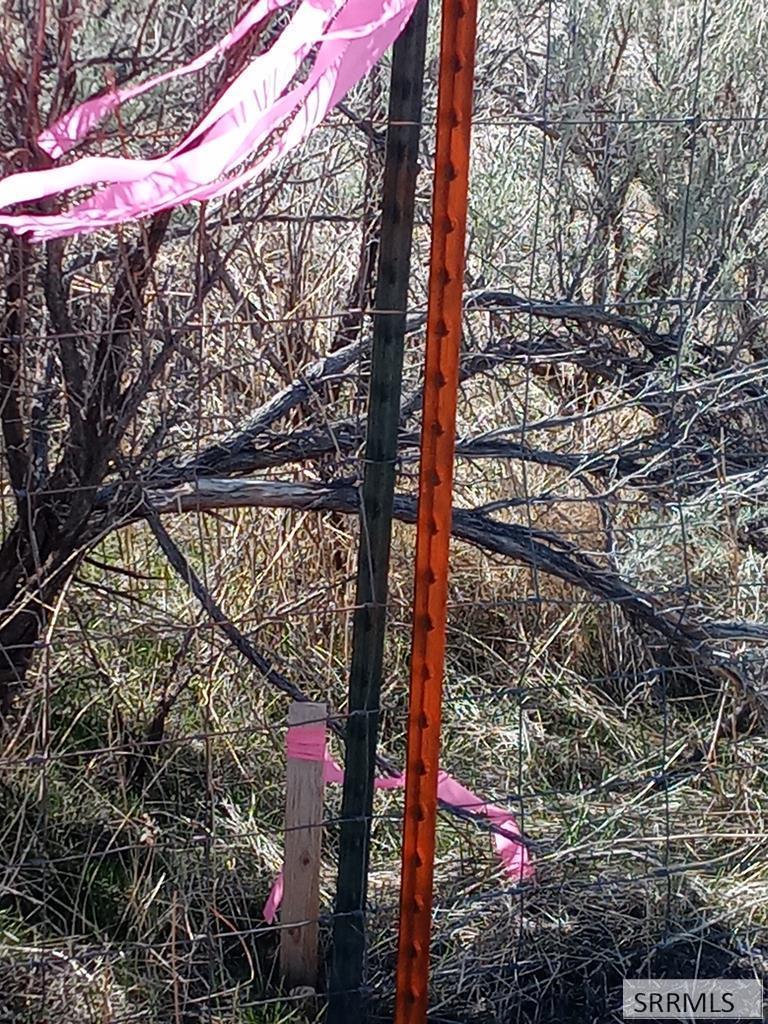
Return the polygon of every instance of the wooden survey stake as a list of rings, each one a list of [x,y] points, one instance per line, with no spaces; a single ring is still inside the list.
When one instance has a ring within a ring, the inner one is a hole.
[[[324,782],[323,761],[292,757],[289,749],[286,774],[285,850],[284,861],[284,891],[281,914],[280,966],[285,985],[289,989],[301,986],[315,987],[317,979],[318,955],[319,879],[322,843],[322,826],[324,810]],[[321,729],[325,739],[326,704],[319,702],[294,702],[289,709],[288,720],[289,729]]]

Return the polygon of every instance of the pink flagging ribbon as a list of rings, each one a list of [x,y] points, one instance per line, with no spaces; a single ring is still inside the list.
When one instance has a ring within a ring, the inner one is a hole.
[[[274,882],[267,900],[263,909],[263,918],[270,924],[274,923],[280,905],[284,894],[284,871],[281,869]]]
[[[46,217],[17,215],[0,219],[18,231],[29,231],[38,240],[62,229],[64,234],[90,230],[136,216],[144,216],[190,197],[204,185],[214,182],[230,166],[234,166],[262,141],[290,114],[294,101],[278,103],[279,97],[344,0],[304,0],[283,32],[268,51],[255,59],[234,81],[199,125],[174,149],[164,156],[152,159],[86,157],[67,167],[17,174],[0,182],[0,207],[107,181],[113,183],[74,207],[69,213]]]
[[[0,181],[0,208],[100,183],[107,184],[67,212],[53,215],[0,214],[0,223],[36,241],[89,232],[185,203],[221,198],[251,181],[300,144],[358,81],[368,72],[405,27],[417,0],[302,0],[290,22],[269,49],[249,63],[204,118],[176,148],[162,156],[146,160],[109,157],[86,157],[67,166],[13,175]],[[123,97],[139,94],[165,78],[161,76],[135,87],[89,100],[50,128],[44,142],[55,154],[72,146]],[[165,75],[186,74],[230,46],[270,11],[286,4],[290,0],[260,0],[225,40],[188,65]],[[303,62],[317,45],[316,57],[306,80],[287,89]],[[278,129],[282,132],[253,166],[235,173]]]
[[[95,126],[122,104],[140,96],[163,83],[195,72],[204,68],[216,58],[226,53],[272,12],[288,4],[291,0],[258,0],[220,41],[187,64],[153,77],[144,82],[96,95],[65,114],[40,134],[38,141],[40,147],[52,157],[58,159],[86,137]]]
[[[438,777],[438,799],[445,804],[488,819],[500,832],[494,831],[493,835],[495,848],[506,875],[519,882],[533,876],[535,871],[515,817],[510,811],[486,802],[442,770]],[[287,758],[323,762],[325,782],[344,783],[344,772],[327,751],[325,725],[321,723],[289,727],[285,741]],[[274,922],[283,896],[284,878],[282,869],[275,880],[263,910],[263,915],[268,924]],[[375,778],[374,785],[377,789],[390,790],[405,787],[405,774]]]

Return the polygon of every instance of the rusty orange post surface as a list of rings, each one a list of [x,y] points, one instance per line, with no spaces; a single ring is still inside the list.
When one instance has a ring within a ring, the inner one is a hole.
[[[395,1024],[425,1024],[428,1004],[428,978],[441,718],[441,695],[444,666],[449,547],[464,272],[477,7],[477,0],[443,0],[430,268],[415,569],[415,578],[407,757]]]

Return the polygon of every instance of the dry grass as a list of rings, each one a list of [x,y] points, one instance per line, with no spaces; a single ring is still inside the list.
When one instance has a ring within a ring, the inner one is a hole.
[[[488,837],[469,825],[443,818],[438,835],[433,993],[434,1018],[449,1020],[613,1020],[622,974],[751,971],[766,947],[765,740],[758,736],[720,745],[714,762],[688,774],[684,758],[692,742],[710,742],[718,701],[664,700],[648,658],[617,615],[545,580],[536,597],[530,574],[457,545],[454,551],[443,763],[456,777],[497,801],[512,799],[535,846],[539,882],[533,891],[518,894],[500,877]],[[155,602],[151,634],[143,603],[127,615],[122,602],[75,587],[70,597],[80,622],[64,617],[46,663],[52,758],[46,769],[22,761],[37,748],[33,733],[13,753],[20,767],[4,770],[3,858],[12,866],[3,926],[6,1021],[33,1024],[43,991],[47,1005],[67,1006],[66,1021],[165,1020],[181,1006],[186,1021],[211,1003],[212,1020],[293,1020],[291,1004],[262,1003],[274,989],[274,933],[263,926],[259,912],[280,857],[284,704],[210,634],[180,584],[167,578],[127,585],[136,600]],[[240,513],[197,538],[184,523],[174,530],[188,547],[205,546],[209,579],[224,607],[241,610],[235,619],[311,695],[343,708],[348,658],[349,584],[332,562],[340,541],[350,553],[354,543],[309,515]],[[395,949],[400,797],[377,797],[371,894],[371,978],[385,1016]],[[384,704],[382,748],[401,759],[407,672],[408,586],[395,586]],[[198,628],[174,679],[184,685],[141,791],[132,786],[124,730],[141,733],[163,693],[182,631],[197,621]],[[163,577],[164,568],[145,531],[138,527],[119,541],[136,569]],[[329,793],[324,908],[333,906],[336,793]],[[395,579],[406,580],[411,536],[403,527],[396,532]],[[42,679],[29,710],[32,722],[46,711]],[[35,845],[51,858],[47,869],[33,867]],[[667,789],[656,782],[662,769],[674,778]]]

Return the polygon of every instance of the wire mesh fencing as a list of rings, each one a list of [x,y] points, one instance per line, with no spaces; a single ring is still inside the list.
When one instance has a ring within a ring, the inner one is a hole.
[[[620,1021],[623,977],[762,977],[768,960],[765,810],[767,358],[766,161],[768,134],[760,43],[768,17],[759,4],[483,0],[479,23],[441,767],[480,798],[515,814],[536,874],[522,883],[505,874],[488,821],[460,806],[443,807],[437,837],[430,1007],[433,1021]],[[329,754],[343,764],[359,506],[389,78],[388,57],[302,148],[235,197],[42,248],[2,236],[0,591],[0,1020],[3,1024],[312,1021],[323,1013],[334,911],[342,787],[325,785],[319,886],[319,973],[313,989],[284,985],[279,964],[284,923],[263,913],[285,851],[287,713],[292,699],[325,702]],[[0,170],[37,166],[36,126],[101,86],[201,51],[234,14],[224,5],[18,3],[2,10]],[[404,767],[422,358],[425,326],[438,21],[431,13],[403,390],[378,773],[393,776]],[[364,994],[372,1019],[391,1020],[398,923],[402,789],[376,792],[364,921],[367,952]],[[84,151],[145,154],[172,143],[255,51],[253,42],[202,72],[133,103],[87,143]]]

